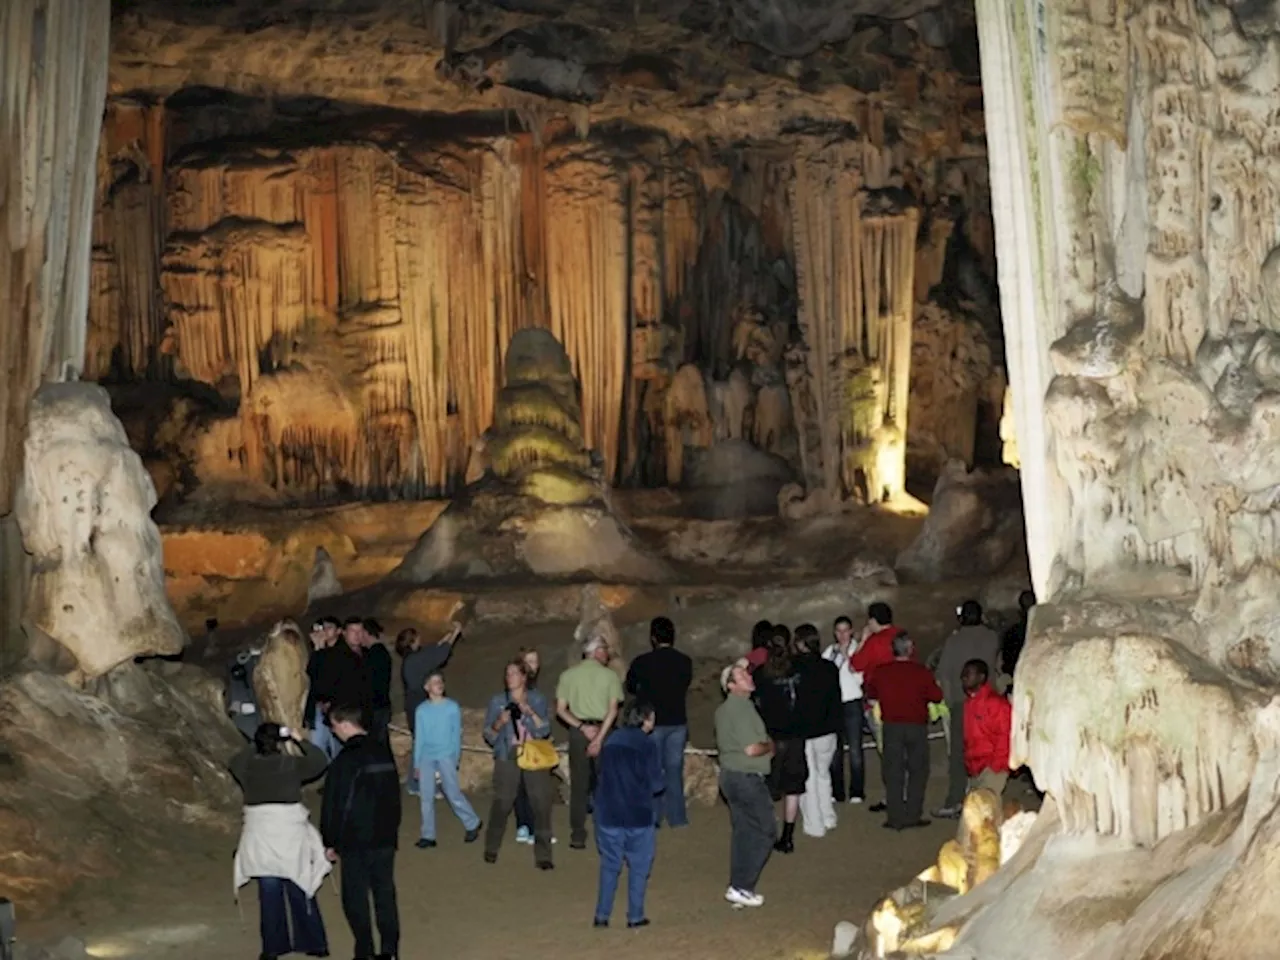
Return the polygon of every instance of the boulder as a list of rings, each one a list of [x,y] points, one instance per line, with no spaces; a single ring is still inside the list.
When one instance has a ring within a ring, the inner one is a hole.
[[[230,839],[240,805],[240,792],[224,766],[244,742],[224,713],[221,684],[199,667],[152,660],[146,664],[124,663],[80,690],[52,673],[32,669],[0,680],[0,748],[8,772],[0,781],[0,885],[23,916],[45,912],[75,885],[89,879],[102,879],[189,842],[192,830],[214,830]]]
[[[138,454],[134,452],[103,388],[85,382],[42,386],[32,400],[22,475],[15,507],[24,547],[33,559],[24,623],[34,654],[91,680],[138,656],[178,654],[187,640],[166,595],[160,535],[150,515],[157,502],[153,483]]]
[[[897,558],[895,568],[902,581],[936,582],[956,578],[972,578],[992,575],[1006,566],[1025,548],[1021,493],[1017,472],[1007,469],[968,471],[962,462],[952,460],[947,463],[935,486],[928,516],[917,538]]]
[[[343,587],[338,577],[335,564],[332,557],[324,546],[316,546],[315,557],[307,593],[307,609],[318,601],[343,594]]]

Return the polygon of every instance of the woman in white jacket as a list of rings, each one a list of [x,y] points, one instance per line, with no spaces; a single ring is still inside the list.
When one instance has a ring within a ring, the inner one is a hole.
[[[301,796],[302,785],[323,775],[328,761],[323,752],[295,732],[271,722],[258,726],[251,744],[229,762],[230,771],[244,789],[244,824],[234,864],[236,890],[252,879],[258,879],[262,946],[261,960],[272,960],[291,953],[327,958],[328,948],[324,924],[314,896],[331,868],[318,831],[312,826]]]

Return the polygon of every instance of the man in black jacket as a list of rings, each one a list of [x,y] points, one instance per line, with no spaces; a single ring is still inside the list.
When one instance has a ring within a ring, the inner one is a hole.
[[[364,654],[364,664],[367,675],[370,717],[371,721],[370,734],[385,739],[388,735],[392,711],[391,690],[393,675],[393,662],[389,651],[381,641],[382,627],[376,619],[368,618],[362,621],[361,637]]]
[[[330,765],[322,800],[321,832],[329,860],[341,862],[341,894],[344,913],[354,936],[356,960],[394,960],[398,953],[399,925],[394,878],[394,866],[401,815],[401,798],[398,772],[387,740],[367,734],[359,705],[335,705],[328,716],[333,733],[344,743],[342,751]],[[375,953],[370,913],[370,896],[381,942],[381,952]]]
[[[652,620],[650,628],[652,651],[635,658],[626,677],[626,691],[655,710],[655,725],[650,736],[658,744],[663,771],[664,791],[658,805],[656,820],[660,827],[664,814],[669,827],[682,827],[688,824],[683,776],[685,748],[688,740],[687,696],[692,680],[692,659],[675,648],[675,626],[669,618],[659,617]]]
[[[830,769],[843,723],[843,710],[839,671],[835,664],[820,655],[820,633],[813,624],[804,624],[796,628],[793,641],[794,665],[798,678],[796,701],[796,732],[804,738],[808,775],[800,806],[804,833],[809,836],[820,837],[837,825]]]

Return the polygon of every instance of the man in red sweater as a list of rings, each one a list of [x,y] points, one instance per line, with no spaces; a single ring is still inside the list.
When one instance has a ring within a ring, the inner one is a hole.
[[[874,672],[880,667],[893,662],[894,657],[892,646],[893,639],[904,631],[893,624],[893,611],[887,603],[877,602],[869,605],[867,612],[867,621],[856,649],[846,664],[846,669],[860,676],[864,691],[863,703],[868,727],[873,734],[877,747],[883,757],[883,732],[874,710],[874,698],[867,692],[867,684]],[[880,801],[867,806],[870,812],[882,812],[886,810],[886,802]]]
[[[964,665],[961,678],[966,697],[963,719],[964,731],[964,760],[969,779],[969,791],[986,788],[1001,796],[1008,780],[1012,713],[1012,706],[1007,698],[995,692],[988,682],[989,672],[987,664],[975,658]]]
[[[877,667],[866,681],[866,696],[879,702],[883,727],[883,756],[882,767],[886,793],[887,817],[884,827],[899,830],[926,826],[930,822],[923,818],[925,788],[929,771],[929,749],[928,740],[929,704],[943,701],[943,694],[932,672],[914,659],[914,643],[905,632],[899,632],[892,640],[893,661]]]

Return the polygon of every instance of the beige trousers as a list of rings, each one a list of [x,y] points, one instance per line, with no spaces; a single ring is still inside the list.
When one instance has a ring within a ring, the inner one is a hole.
[[[998,798],[1002,797],[1009,776],[1008,772],[997,773],[989,768],[984,768],[980,773],[969,780],[969,792],[979,789],[990,789]]]

